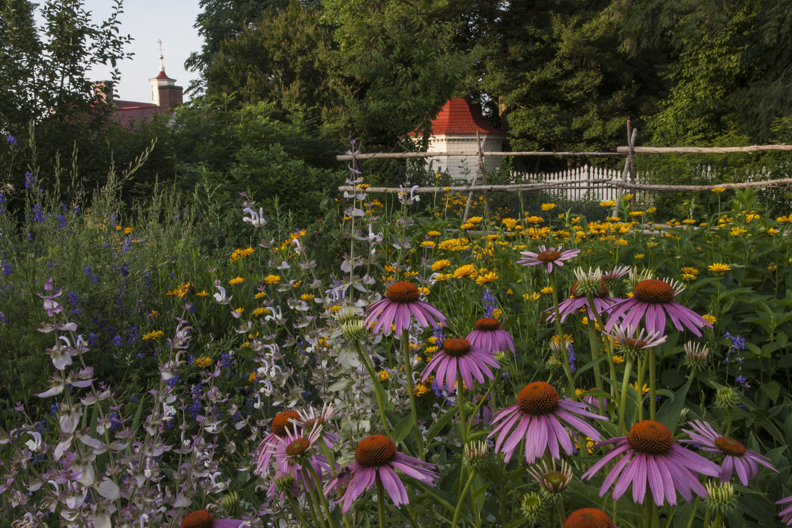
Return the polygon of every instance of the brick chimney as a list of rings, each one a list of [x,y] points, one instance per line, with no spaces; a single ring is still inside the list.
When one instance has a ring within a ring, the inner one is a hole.
[[[102,81],[97,81],[93,83],[94,94],[97,102],[112,104],[114,96],[113,91],[113,82],[108,80]]]

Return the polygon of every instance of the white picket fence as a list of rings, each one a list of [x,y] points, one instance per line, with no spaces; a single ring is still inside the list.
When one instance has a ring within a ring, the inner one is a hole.
[[[518,181],[535,183],[546,182],[551,183],[564,182],[564,188],[548,191],[571,201],[581,201],[587,199],[595,201],[615,200],[626,191],[610,185],[607,181],[592,183],[588,180],[622,180],[622,170],[606,169],[585,165],[585,166],[558,172],[544,173],[534,173],[512,172],[512,176]],[[641,173],[636,173],[636,182],[640,182]]]

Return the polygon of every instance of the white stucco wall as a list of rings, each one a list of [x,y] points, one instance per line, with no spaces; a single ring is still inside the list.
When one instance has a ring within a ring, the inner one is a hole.
[[[471,180],[476,173],[478,165],[478,159],[475,155],[470,157],[456,156],[448,156],[427,158],[427,162],[431,162],[434,172],[448,172],[452,178],[464,178]],[[475,134],[469,135],[434,135],[429,142],[428,152],[453,152],[476,153],[478,149]],[[501,151],[505,135],[492,135],[481,135],[484,152]],[[500,157],[484,157],[486,171],[496,170],[500,163]]]

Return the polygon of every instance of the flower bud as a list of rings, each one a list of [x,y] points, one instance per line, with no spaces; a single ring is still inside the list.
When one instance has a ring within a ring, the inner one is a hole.
[[[294,485],[294,477],[290,474],[286,474],[274,479],[274,482],[278,490],[282,492],[287,492],[291,491]]]
[[[345,341],[349,342],[358,341],[365,335],[366,331],[365,321],[361,320],[348,320],[340,325]]]
[[[698,372],[704,370],[708,361],[710,351],[708,347],[699,343],[687,342],[684,346],[684,350],[686,356],[684,360],[685,365],[693,371]]]
[[[715,400],[715,407],[721,409],[734,409],[737,405],[737,393],[731,387],[722,387],[717,390]]]
[[[220,506],[224,514],[228,517],[237,517],[241,511],[241,505],[238,493],[236,492],[229,492],[229,493],[220,498]]]
[[[339,325],[343,325],[343,324],[356,319],[356,313],[354,308],[348,307],[344,307],[346,308],[341,309],[335,317],[339,324]]]
[[[522,498],[521,509],[528,524],[538,524],[542,508],[542,500],[540,496],[535,493],[529,493]]]
[[[709,481],[704,485],[707,491],[707,496],[705,499],[705,505],[717,514],[721,514],[726,515],[733,510],[736,504],[736,499],[733,485],[729,482],[720,483]]]

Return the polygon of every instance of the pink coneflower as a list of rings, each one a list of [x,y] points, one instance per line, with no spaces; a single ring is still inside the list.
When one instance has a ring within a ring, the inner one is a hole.
[[[616,287],[619,279],[629,274],[630,268],[626,266],[617,267],[612,270],[608,272],[604,272],[602,278],[609,290],[614,290]]]
[[[515,352],[513,338],[509,332],[501,329],[501,322],[497,319],[488,317],[484,317],[477,320],[474,326],[474,330],[466,337],[471,345],[494,353],[508,351]]]
[[[600,438],[599,432],[579,417],[601,420],[607,420],[607,418],[589,412],[585,403],[561,399],[556,389],[546,382],[533,382],[522,389],[517,397],[517,404],[502,410],[495,417],[493,423],[500,422],[488,437],[498,434],[494,451],[504,453],[507,463],[523,437],[525,441],[525,454],[528,464],[532,464],[549,450],[553,458],[560,458],[559,444],[569,456],[576,451],[561,419],[575,432],[579,432],[598,442]]]
[[[452,338],[446,340],[443,344],[441,351],[436,354],[424,369],[421,381],[425,381],[431,373],[435,372],[435,380],[438,386],[443,386],[444,380],[447,390],[453,394],[458,372],[469,391],[473,388],[474,378],[483,384],[485,376],[494,380],[494,375],[489,367],[499,368],[499,364],[491,352],[472,345],[468,340],[459,338]]]
[[[186,515],[179,526],[182,528],[237,528],[242,524],[243,520],[233,519],[215,519],[207,510],[196,510]]]
[[[532,266],[546,264],[548,273],[552,273],[554,264],[557,266],[563,266],[565,261],[575,257],[580,253],[580,249],[567,250],[562,252],[563,246],[559,246],[557,249],[552,247],[547,249],[545,245],[540,245],[540,253],[528,252],[521,252],[526,258],[517,260],[517,264],[522,264],[528,266]]]
[[[558,310],[562,323],[571,314],[576,312],[582,308],[586,308],[590,325],[595,320],[596,314],[601,314],[608,308],[622,299],[609,297],[609,290],[604,281],[602,273],[599,269],[587,273],[579,268],[575,271],[576,281],[572,287],[571,293],[572,297],[559,303]],[[549,313],[548,322],[555,322],[555,307],[544,310]],[[587,295],[591,294],[594,306],[590,306]]]
[[[473,403],[477,405],[484,400],[484,402],[481,406],[478,412],[469,418],[470,424],[477,424],[488,425],[492,424],[493,418],[493,412],[492,401],[489,396],[479,394],[474,397]]]
[[[287,436],[287,428],[292,424],[300,423],[301,419],[299,413],[292,411],[284,411],[276,415],[271,424],[271,433],[265,436],[256,451],[256,460],[257,464],[255,474],[261,477],[265,477],[268,472],[269,464],[272,456],[270,444],[275,443]]]
[[[306,411],[298,411],[300,418],[300,425],[306,434],[311,432],[316,425],[321,426],[322,438],[326,446],[331,449],[340,441],[339,437],[325,429],[324,426],[335,413],[335,409],[332,404],[324,404],[321,412],[317,415],[315,410],[312,406]]]
[[[781,506],[789,504],[791,505],[779,512],[779,517],[783,518],[781,522],[788,526],[792,525],[792,495],[779,501],[774,504]]]
[[[411,313],[423,328],[434,327],[440,322],[445,322],[446,318],[441,312],[424,301],[420,301],[420,290],[414,284],[407,282],[397,282],[390,286],[383,299],[368,306],[367,311],[368,315],[364,323],[367,327],[374,323],[372,330],[375,333],[382,331],[383,335],[390,335],[393,326],[395,326],[395,332],[399,335],[410,326]]]
[[[694,473],[699,473],[713,477],[718,476],[720,469],[716,464],[676,444],[671,433],[665,425],[650,420],[644,420],[633,425],[626,437],[617,437],[598,444],[604,445],[616,444],[615,448],[606,454],[585,473],[581,477],[589,480],[603,467],[620,457],[604,481],[598,496],[603,497],[609,488],[616,482],[613,492],[613,499],[618,500],[632,484],[633,502],[643,504],[647,489],[647,481],[656,505],[662,506],[666,499],[670,505],[677,505],[676,491],[688,501],[692,501],[692,492],[702,497],[708,494]]]
[[[287,435],[268,445],[270,451],[275,458],[278,468],[278,474],[276,478],[287,474],[291,474],[295,482],[300,483],[307,489],[313,489],[315,484],[313,475],[307,466],[311,466],[321,486],[323,472],[330,473],[330,468],[326,458],[322,455],[312,453],[311,448],[320,440],[322,425],[315,424],[310,432],[304,429],[300,431],[297,425],[287,428]]]
[[[380,435],[374,435],[365,438],[359,442],[355,452],[355,461],[348,466],[349,472],[349,481],[343,494],[337,502],[343,502],[342,513],[347,513],[354,502],[362,493],[376,485],[377,479],[381,482],[385,490],[392,500],[395,506],[409,503],[409,498],[403,484],[395,470],[426,484],[432,484],[439,477],[434,471],[436,465],[418,460],[398,452],[395,444],[390,438]],[[342,484],[342,479],[334,479],[325,489],[325,494],[338,485]]]
[[[733,471],[735,470],[743,486],[748,486],[748,482],[758,474],[757,463],[777,472],[767,457],[746,449],[744,445],[733,439],[718,434],[711,425],[705,422],[694,421],[689,423],[693,430],[683,430],[690,436],[690,440],[681,440],[681,442],[700,445],[703,451],[723,454],[725,458],[721,466],[719,478],[721,482],[727,482],[731,479]]]
[[[609,315],[606,331],[610,330],[619,320],[623,326],[638,327],[643,318],[645,326],[650,333],[657,332],[664,334],[667,314],[678,331],[682,331],[684,326],[697,336],[701,336],[701,328],[713,326],[694,311],[674,302],[675,297],[683,291],[684,287],[679,283],[675,281],[668,282],[655,279],[648,279],[642,281],[635,286],[632,297],[618,302],[610,307],[606,311]]]
[[[646,352],[643,350],[660,345],[666,341],[666,337],[660,332],[649,332],[648,334],[644,328],[635,336],[636,327],[620,325],[613,325],[611,333],[605,335],[614,340],[614,344],[623,356],[632,356],[634,360]]]

